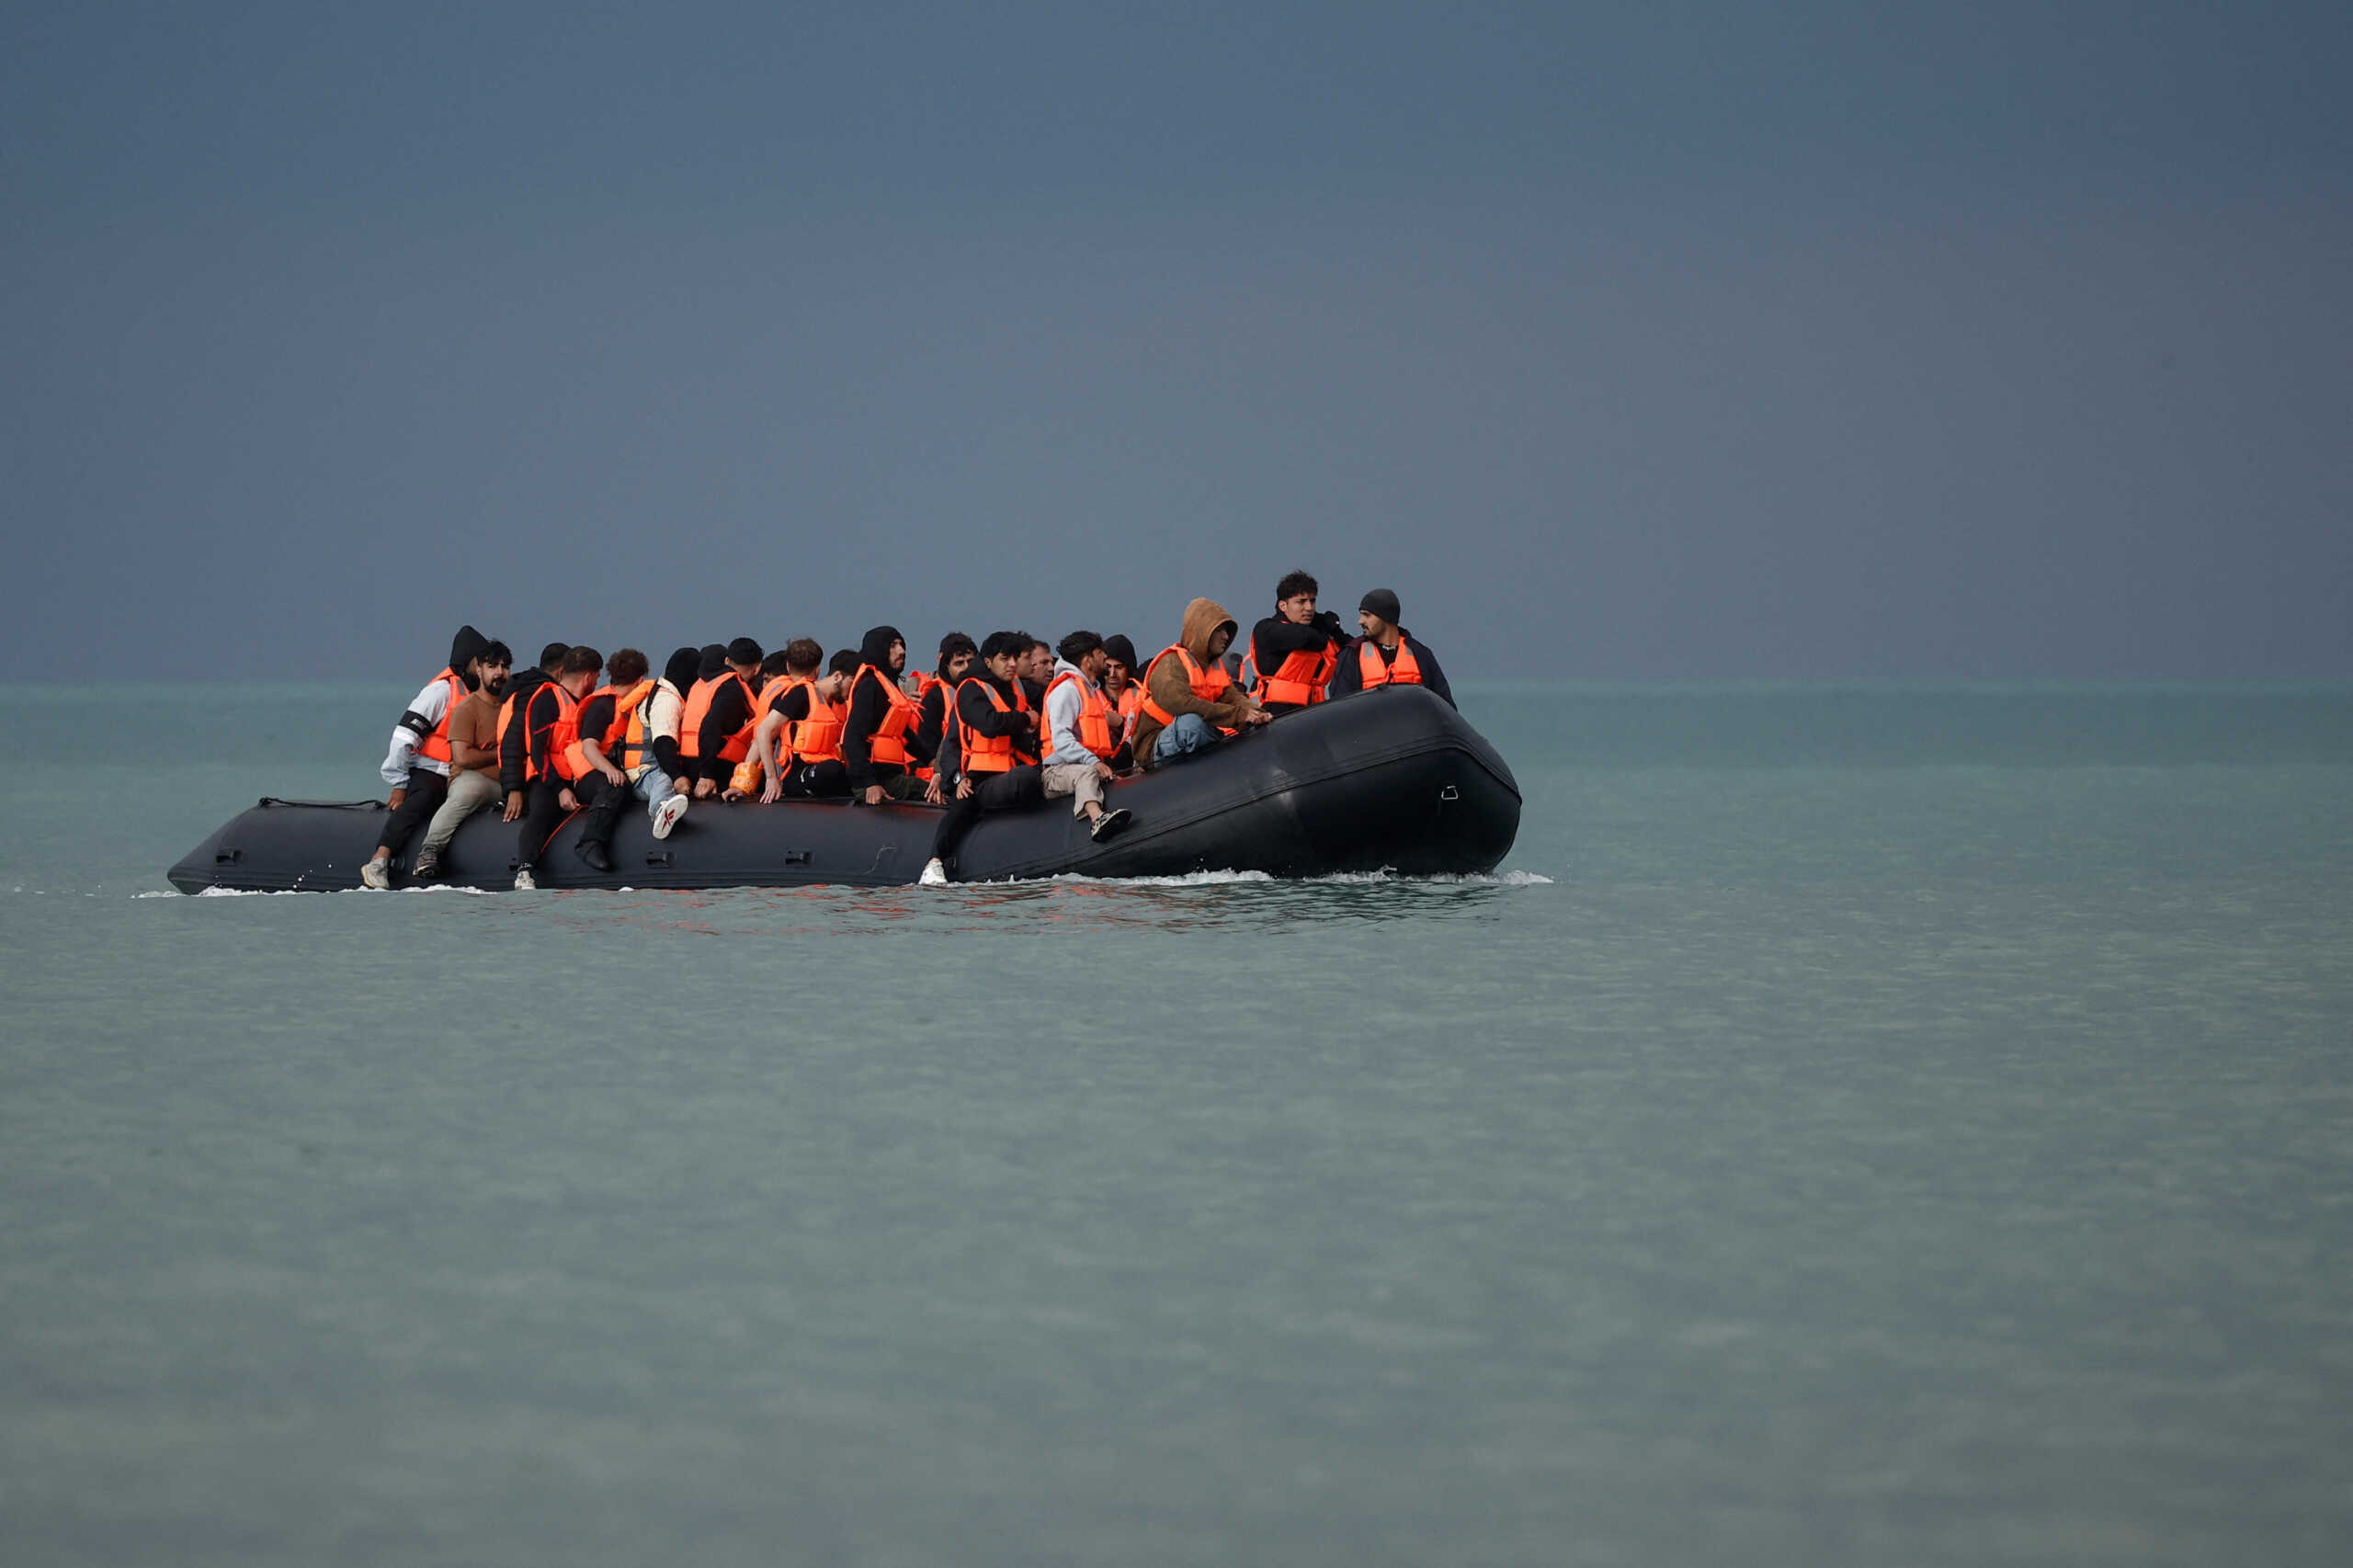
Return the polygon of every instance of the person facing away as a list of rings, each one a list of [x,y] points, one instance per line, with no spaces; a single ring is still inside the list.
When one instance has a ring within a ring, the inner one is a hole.
[[[544,646],[536,667],[514,673],[508,683],[506,694],[499,712],[500,783],[505,795],[504,821],[518,822],[528,804],[529,792],[525,771],[525,734],[523,714],[531,695],[540,686],[558,679],[571,645],[558,641]]]
[[[442,855],[460,825],[472,814],[501,801],[499,717],[512,660],[511,652],[503,642],[492,641],[479,657],[480,683],[449,717],[450,775],[448,794],[429,823],[412,868],[414,879],[421,882],[438,879]]]
[[[1156,655],[1145,671],[1142,699],[1132,741],[1137,759],[1148,767],[1207,748],[1239,733],[1241,727],[1266,723],[1268,718],[1233,680],[1222,661],[1233,638],[1237,624],[1222,607],[1207,598],[1195,598],[1186,608],[1178,641]]]
[[[658,683],[651,678],[649,660],[640,650],[619,649],[607,664],[608,682],[582,700],[560,770],[570,780],[582,807],[585,824],[574,852],[596,871],[610,871],[609,847],[620,811],[633,799],[646,798],[657,832],[665,832],[663,806],[673,801],[669,822],[685,810],[684,798],[669,790],[667,778],[651,767],[646,710]],[[660,801],[642,792],[654,778],[660,778]]]
[[[716,794],[728,784],[734,765],[748,755],[754,723],[755,691],[752,683],[765,656],[757,642],[748,637],[739,637],[722,648],[720,671],[706,674],[688,693],[681,722],[681,754],[694,778],[691,794],[700,800]],[[706,670],[711,649],[704,649]]]
[[[698,678],[700,653],[694,648],[683,647],[674,651],[642,704],[645,746],[638,767],[630,770],[633,785],[646,803],[655,839],[666,839],[688,810],[688,781],[679,741],[687,693]]]
[[[373,855],[361,868],[362,884],[380,891],[390,887],[390,859],[419,827],[426,825],[448,795],[450,763],[449,727],[452,713],[480,684],[480,657],[491,642],[469,624],[460,627],[453,638],[448,665],[422,687],[395,724],[381,775],[389,786],[388,814]]]
[[[928,784],[936,778],[939,748],[952,709],[955,687],[968,675],[978,653],[977,644],[965,633],[951,631],[940,642],[936,670],[920,677],[917,698],[918,717],[910,749],[916,761],[915,774]],[[938,790],[926,790],[926,799],[938,803]]]
[[[1276,615],[1259,620],[1252,631],[1250,666],[1255,672],[1251,696],[1258,705],[1276,717],[1324,701],[1347,636],[1336,612],[1317,612],[1319,585],[1313,577],[1302,570],[1287,574],[1276,586]]]
[[[1074,813],[1086,818],[1094,839],[1104,840],[1126,829],[1131,818],[1128,810],[1106,808],[1103,792],[1117,775],[1110,761],[1121,744],[1113,711],[1098,683],[1110,661],[1101,638],[1090,631],[1079,630],[1063,637],[1043,705],[1045,739],[1040,770],[1042,792],[1046,799],[1072,796]]]
[[[931,853],[920,877],[922,886],[945,885],[963,838],[984,812],[1019,809],[1042,800],[1042,783],[1036,762],[1037,716],[1027,707],[1017,671],[1030,642],[1023,633],[994,632],[981,646],[981,662],[957,688],[956,728],[958,772],[949,790],[949,807],[935,834]]]
[[[529,802],[518,836],[516,891],[530,891],[536,887],[535,869],[540,856],[566,814],[582,806],[568,768],[574,767],[580,703],[595,688],[603,663],[602,653],[585,644],[569,649],[557,679],[534,689],[524,708],[525,768]]]
[[[915,759],[910,742],[917,719],[916,706],[899,687],[905,662],[905,642],[895,627],[879,626],[868,630],[858,651],[859,665],[851,682],[841,749],[854,799],[866,805],[879,805],[886,799],[908,801],[922,799],[926,786],[914,773]]]
[[[1454,701],[1443,673],[1428,647],[1410,636],[1399,622],[1403,611],[1396,593],[1378,587],[1362,596],[1358,619],[1363,634],[1344,647],[1329,694],[1334,699],[1391,685],[1423,685],[1452,707]]]

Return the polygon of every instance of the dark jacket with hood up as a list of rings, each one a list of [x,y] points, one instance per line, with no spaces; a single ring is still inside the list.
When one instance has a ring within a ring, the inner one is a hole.
[[[540,687],[556,678],[534,665],[512,674],[502,702],[511,699],[514,704],[500,740],[500,783],[508,794],[525,789],[526,717],[533,695]]]
[[[841,744],[847,774],[854,794],[907,771],[897,764],[877,763],[871,757],[871,739],[889,711],[889,699],[863,671],[855,678]],[[895,688],[899,678],[890,666],[891,644],[904,641],[895,627],[880,626],[870,629],[862,639],[859,653],[862,666],[872,666],[882,682]],[[912,753],[915,745],[912,727],[907,740]]]

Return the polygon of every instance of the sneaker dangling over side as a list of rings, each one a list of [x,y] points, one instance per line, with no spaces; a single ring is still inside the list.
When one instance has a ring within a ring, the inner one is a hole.
[[[390,886],[389,859],[372,858],[363,864],[360,873],[361,881],[365,887],[377,891],[388,891]]]
[[[937,857],[927,861],[922,871],[918,885],[926,887],[949,886],[949,880],[942,861]]]
[[[653,813],[652,834],[656,840],[666,839],[688,809],[688,798],[682,791],[666,797]]]
[[[532,866],[525,865],[517,869],[513,884],[513,890],[520,892],[536,891],[536,881]]]
[[[1124,809],[1114,809],[1104,812],[1090,827],[1091,838],[1099,842],[1115,836],[1130,825],[1132,820],[1131,812]]]

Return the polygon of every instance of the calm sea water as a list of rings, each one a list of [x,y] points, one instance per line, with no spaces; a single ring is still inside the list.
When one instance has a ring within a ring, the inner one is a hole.
[[[2353,1543],[2353,689],[1801,688],[1620,690],[1489,687],[1464,696],[1528,792],[1520,845],[1490,881],[1021,885],[924,893],[160,896],[164,867],[256,795],[362,797],[405,688],[8,691],[0,709],[32,763],[0,775],[0,1559],[9,1563],[1626,1563],[2346,1562]]]

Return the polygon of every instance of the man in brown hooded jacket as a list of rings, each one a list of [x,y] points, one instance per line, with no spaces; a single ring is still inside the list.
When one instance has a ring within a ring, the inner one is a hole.
[[[1235,634],[1236,623],[1222,606],[1208,598],[1195,598],[1187,608],[1178,642],[1151,661],[1144,677],[1144,704],[1137,718],[1133,739],[1134,756],[1147,767],[1207,746],[1246,725],[1264,724],[1269,718],[1226,673],[1221,661]]]

